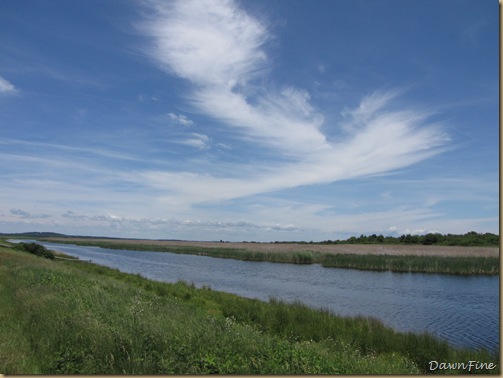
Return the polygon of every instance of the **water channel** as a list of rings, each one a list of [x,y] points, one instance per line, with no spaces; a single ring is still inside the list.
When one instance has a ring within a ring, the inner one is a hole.
[[[378,272],[333,268],[324,268],[317,264],[307,265],[284,264],[264,262],[252,262],[193,255],[108,249],[52,243],[38,242],[50,249],[60,251],[83,260],[90,260],[94,263],[115,268],[128,273],[138,273],[147,278],[167,282],[185,281],[194,283],[197,287],[208,286],[215,290],[233,293],[244,297],[257,298],[266,301],[272,297],[290,302],[297,300],[315,308],[324,308],[342,316],[372,316],[398,331],[429,332],[457,347],[484,348],[493,351],[499,350],[499,276],[464,276],[433,274]]]

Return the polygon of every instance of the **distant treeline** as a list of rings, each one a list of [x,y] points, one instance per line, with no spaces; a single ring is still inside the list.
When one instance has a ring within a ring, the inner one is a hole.
[[[345,240],[327,240],[319,242],[293,241],[276,241],[271,243],[280,244],[289,244],[293,243],[306,244],[395,244],[430,245],[457,246],[499,246],[500,240],[499,235],[488,233],[478,233],[473,230],[465,234],[450,234],[430,233],[423,235],[417,235],[405,234],[398,237],[378,235],[374,234],[367,236],[363,234],[357,237],[353,236]],[[122,240],[122,238],[67,235],[58,233],[48,232],[27,232],[23,233],[0,233],[0,237],[27,238],[49,238],[53,237],[64,238],[70,238],[74,237],[90,239],[99,239]],[[181,241],[178,239],[159,239],[167,241]],[[249,243],[257,243],[253,241]],[[220,242],[225,242],[221,239]]]
[[[417,235],[405,234],[398,237],[378,235],[374,234],[367,236],[363,234],[357,237],[353,236],[344,240],[327,240],[319,242],[293,241],[277,241],[272,243],[279,244],[287,244],[291,243],[306,244],[400,244],[423,245],[461,246],[488,246],[495,247],[499,246],[500,240],[500,236],[492,233],[478,233],[473,230],[465,234],[450,234],[430,233],[423,235]]]
[[[409,244],[432,245],[457,246],[499,246],[500,236],[490,233],[479,233],[472,231],[465,234],[450,234],[430,233],[423,235],[414,235],[408,234],[397,237],[372,234],[368,236],[364,235],[357,237],[353,236],[345,240],[327,240],[320,243],[323,244]]]

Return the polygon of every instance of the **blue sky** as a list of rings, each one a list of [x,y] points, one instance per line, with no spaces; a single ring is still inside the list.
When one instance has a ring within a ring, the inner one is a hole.
[[[362,234],[499,232],[498,2],[494,0],[389,0],[119,1],[2,0],[0,10],[0,232],[50,231],[82,235],[236,241],[313,240],[341,239]]]

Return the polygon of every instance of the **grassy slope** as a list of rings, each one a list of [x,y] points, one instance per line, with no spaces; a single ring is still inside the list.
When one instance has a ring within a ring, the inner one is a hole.
[[[174,284],[155,282],[107,268],[87,263],[58,260],[52,261],[0,246],[0,372],[11,374],[55,373],[146,374],[222,373],[241,374],[357,374],[418,373],[426,371],[429,360],[498,362],[484,352],[455,351],[444,343],[425,336],[399,334],[383,327],[381,323],[373,320],[336,318],[327,313],[311,310],[299,304],[289,305],[275,301],[266,303],[204,289],[198,289],[182,283]]]
[[[441,256],[397,255],[370,255],[342,253],[338,254],[313,251],[257,251],[234,248],[223,245],[221,248],[208,247],[193,245],[169,245],[155,244],[141,241],[113,240],[108,241],[75,239],[66,241],[59,239],[47,239],[47,241],[53,241],[114,249],[155,251],[190,254],[197,254],[215,257],[252,261],[262,261],[305,264],[318,263],[326,267],[349,268],[367,270],[406,272],[417,272],[451,274],[477,274],[494,275],[499,274],[499,257],[494,257]]]

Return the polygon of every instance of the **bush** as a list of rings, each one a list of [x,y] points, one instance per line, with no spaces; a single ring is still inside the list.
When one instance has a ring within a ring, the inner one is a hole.
[[[55,257],[54,253],[43,246],[39,244],[33,242],[31,243],[26,243],[22,242],[17,245],[16,248],[20,250],[28,252],[38,256],[54,260],[56,258]]]

